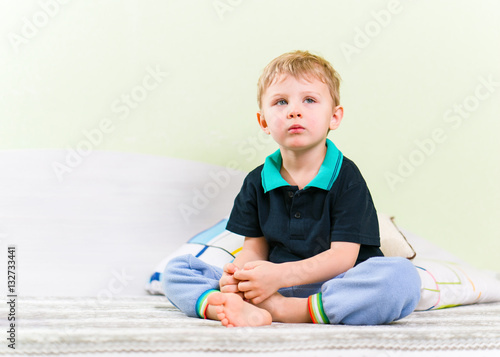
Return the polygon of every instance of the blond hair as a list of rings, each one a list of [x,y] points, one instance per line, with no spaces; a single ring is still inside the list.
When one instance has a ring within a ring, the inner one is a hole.
[[[305,78],[312,76],[326,84],[328,87],[335,107],[340,104],[340,99],[339,88],[341,79],[339,75],[333,68],[330,63],[323,58],[305,51],[298,50],[283,54],[271,61],[264,69],[258,81],[258,90],[257,97],[259,108],[262,108],[261,98],[267,88],[281,75],[290,75],[296,78]]]

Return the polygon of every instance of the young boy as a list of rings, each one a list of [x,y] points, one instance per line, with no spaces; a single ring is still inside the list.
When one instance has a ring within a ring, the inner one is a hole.
[[[259,111],[257,117],[260,127],[278,143],[280,149],[265,159],[265,163],[248,174],[236,199],[227,226],[228,230],[246,237],[242,249],[233,262],[225,265],[223,270],[209,265],[190,255],[179,257],[169,263],[163,276],[166,296],[187,315],[218,320],[226,327],[267,325],[274,321],[367,325],[388,323],[406,316],[414,310],[420,298],[420,279],[414,266],[407,259],[382,257],[376,211],[364,179],[355,164],[343,155],[327,137],[329,131],[338,128],[344,114],[339,102],[339,76],[329,63],[320,57],[301,50],[277,56],[264,70],[258,82]]]

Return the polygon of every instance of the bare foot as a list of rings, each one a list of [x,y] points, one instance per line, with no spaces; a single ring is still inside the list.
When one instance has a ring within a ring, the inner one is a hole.
[[[277,292],[258,305],[256,305],[260,308],[264,309],[270,313],[273,321],[277,322],[298,323],[311,323],[312,321],[309,312],[307,302],[307,298],[287,298]]]
[[[267,311],[244,301],[239,295],[231,293],[221,293],[217,292],[209,295],[208,300],[209,305],[215,306],[218,318],[224,326],[229,327],[256,326],[270,325],[272,322],[271,314]]]

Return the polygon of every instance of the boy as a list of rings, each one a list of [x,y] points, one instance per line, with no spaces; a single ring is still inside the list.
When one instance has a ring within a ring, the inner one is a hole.
[[[258,82],[259,111],[257,117],[260,127],[277,142],[280,148],[247,176],[237,197],[227,225],[228,230],[246,237],[242,249],[233,262],[225,265],[223,270],[209,265],[192,256],[179,257],[169,263],[163,276],[166,296],[187,315],[218,320],[226,327],[267,325],[273,322],[299,322],[365,325],[389,323],[410,314],[417,305],[420,295],[420,279],[413,265],[405,258],[385,258],[379,248],[380,242],[376,211],[366,184],[355,164],[344,156],[327,137],[329,131],[338,128],[343,116],[343,108],[339,102],[339,76],[325,59],[303,51],[295,51],[277,57],[265,69]]]

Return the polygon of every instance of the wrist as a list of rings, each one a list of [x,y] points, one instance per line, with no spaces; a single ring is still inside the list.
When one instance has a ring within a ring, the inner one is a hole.
[[[297,285],[295,281],[294,273],[295,269],[294,262],[284,262],[286,263],[276,264],[279,268],[279,274],[281,283],[282,282],[281,287],[289,287]]]
[[[307,284],[311,273],[313,273],[309,268],[308,270],[307,262],[303,260],[298,260],[300,261],[287,262],[283,268],[284,269],[284,273],[286,277],[285,279],[287,283],[287,287],[296,286],[300,285]]]

